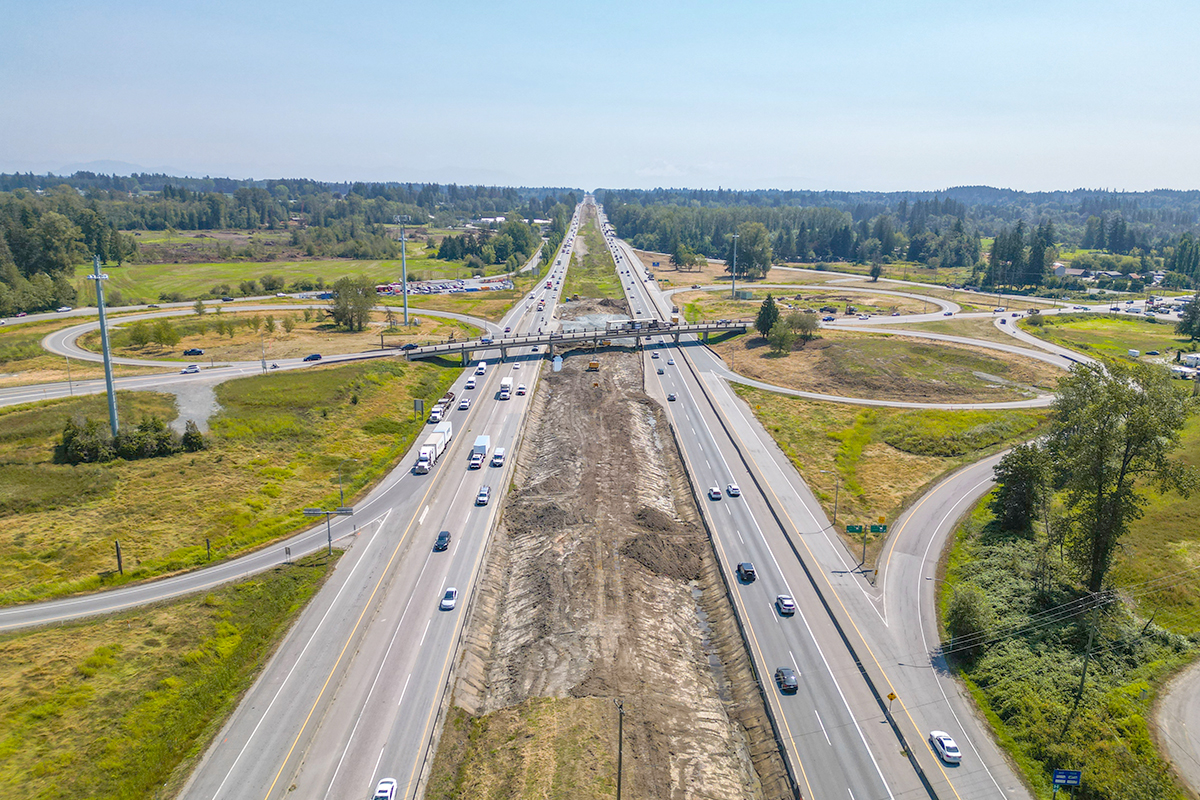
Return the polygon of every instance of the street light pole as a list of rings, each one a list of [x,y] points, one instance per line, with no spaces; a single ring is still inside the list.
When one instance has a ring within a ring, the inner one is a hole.
[[[406,250],[405,223],[410,220],[410,215],[396,215],[393,220],[401,226],[402,272],[404,323],[407,328],[409,324],[408,295],[406,263]]]
[[[118,434],[118,422],[111,356],[107,326],[103,289],[103,281],[109,277],[101,273],[100,258],[99,254],[95,254],[93,263],[94,267],[94,274],[86,277],[95,281],[101,340],[105,373],[105,377],[109,411],[111,435],[115,438]]]
[[[736,266],[737,244],[739,238],[739,234],[736,233],[732,234],[733,242],[733,257],[731,275],[731,300],[736,299]]]

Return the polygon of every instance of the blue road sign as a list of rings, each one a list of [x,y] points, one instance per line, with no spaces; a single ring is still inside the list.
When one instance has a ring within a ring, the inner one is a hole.
[[[1053,774],[1052,781],[1054,785],[1071,786],[1077,786],[1081,785],[1081,771],[1056,769]]]

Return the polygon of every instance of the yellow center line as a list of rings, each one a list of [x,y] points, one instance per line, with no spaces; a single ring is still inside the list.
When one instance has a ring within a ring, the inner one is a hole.
[[[345,642],[320,691],[280,766],[265,796],[269,799],[275,787],[332,679],[337,672],[350,644],[354,639],[366,614],[371,608],[375,596],[389,572],[408,536],[412,532],[417,516],[435,485],[434,481],[430,481],[429,486],[419,502],[405,531],[399,540],[378,580]]]

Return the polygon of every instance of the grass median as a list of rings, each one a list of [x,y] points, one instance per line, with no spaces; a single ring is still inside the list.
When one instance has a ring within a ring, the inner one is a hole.
[[[568,299],[575,295],[589,298],[623,300],[624,296],[620,277],[617,273],[615,263],[604,239],[593,218],[589,218],[581,228],[563,284],[562,297]]]
[[[0,603],[29,602],[158,576],[209,564],[206,539],[211,543],[213,560],[236,556],[308,526],[302,508],[339,506],[339,474],[347,502],[394,467],[426,425],[413,417],[413,398],[432,400],[443,393],[460,370],[427,364],[384,360],[314,368],[232,380],[215,387],[221,410],[210,419],[209,449],[161,458],[70,467],[53,462],[53,452],[67,418],[79,415],[105,420],[105,398],[94,396],[0,410],[0,485],[4,488],[0,535]],[[119,393],[118,402],[129,425],[143,412],[175,417],[170,396]],[[123,576],[100,575],[115,568],[113,540],[120,540],[126,570]],[[45,486],[67,487],[46,495]]]
[[[1046,416],[1039,410],[945,411],[934,410],[866,409],[849,405],[805,400],[735,384],[734,390],[743,398],[816,495],[828,518],[833,519],[836,500],[838,529],[844,535],[845,524],[869,524],[882,517],[891,523],[912,501],[944,474],[1033,435]],[[872,561],[884,537],[867,534],[868,561]],[[852,552],[860,552],[862,536],[847,536]]]
[[[327,576],[334,562],[323,553],[208,593],[93,620],[0,636],[0,796],[13,798],[48,797],[83,797],[103,799],[174,797],[194,766],[291,624]]]

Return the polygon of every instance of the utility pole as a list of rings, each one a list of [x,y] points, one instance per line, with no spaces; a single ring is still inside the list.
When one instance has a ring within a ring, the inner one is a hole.
[[[736,265],[737,243],[740,234],[735,233],[732,234],[733,242],[733,258],[731,276],[732,276],[731,285],[731,300],[736,298]]]
[[[107,327],[103,288],[103,281],[108,279],[107,275],[101,273],[100,256],[96,253],[93,260],[94,274],[87,277],[95,281],[100,331],[104,364],[111,433],[114,439],[118,436],[118,422],[110,347]]]
[[[402,270],[403,299],[404,317],[404,323],[407,328],[409,324],[408,295],[406,263],[406,248],[405,225],[410,219],[410,215],[396,215],[393,220],[401,226]]]
[[[1085,687],[1085,683],[1092,651],[1092,647],[1098,623],[1098,618],[1100,606],[1100,594],[1093,594],[1091,598],[1093,605],[1093,615],[1089,630],[1089,635],[1083,664],[1081,672],[1081,676],[1074,703],[1057,741],[1061,742],[1065,737],[1080,704]]]
[[[619,713],[618,746],[617,781],[616,800],[620,800],[622,788],[623,723],[624,713],[623,704],[620,699],[615,699],[614,702]]]

